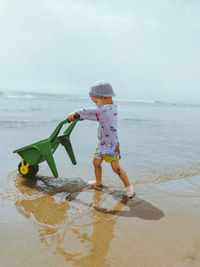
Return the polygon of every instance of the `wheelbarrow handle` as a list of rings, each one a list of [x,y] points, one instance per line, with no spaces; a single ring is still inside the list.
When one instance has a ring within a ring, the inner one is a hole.
[[[49,138],[51,143],[52,141],[53,143],[53,141],[58,135],[63,125],[67,123],[70,123],[70,121],[66,120],[62,120],[64,121],[61,121],[53,132]],[[75,120],[79,120],[80,116],[79,114],[75,115],[74,118]]]
[[[79,120],[80,118],[80,114],[77,113],[74,117],[74,120]],[[68,123],[71,123],[69,122],[71,121],[67,120]]]

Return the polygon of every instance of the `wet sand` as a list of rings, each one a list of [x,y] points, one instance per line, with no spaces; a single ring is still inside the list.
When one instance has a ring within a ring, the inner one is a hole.
[[[169,266],[200,266],[200,229],[199,225],[200,219],[200,187],[199,176],[185,179],[180,179],[157,184],[149,183],[135,185],[136,195],[133,199],[129,200],[124,196],[123,188],[105,188],[99,191],[87,187],[85,182],[79,178],[73,180],[62,177],[55,179],[48,176],[39,176],[35,179],[28,180],[21,177],[15,170],[7,178],[7,188],[0,195],[1,219],[0,266],[124,266],[146,266],[150,267]]]

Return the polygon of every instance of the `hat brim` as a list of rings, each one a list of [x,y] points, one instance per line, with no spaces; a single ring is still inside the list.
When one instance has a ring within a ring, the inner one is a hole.
[[[115,93],[107,95],[103,95],[92,93],[90,91],[89,96],[92,97],[113,97],[117,95]]]

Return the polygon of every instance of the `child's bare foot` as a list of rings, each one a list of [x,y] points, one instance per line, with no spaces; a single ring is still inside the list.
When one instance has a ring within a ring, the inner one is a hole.
[[[97,180],[91,180],[93,181],[89,181],[88,180],[87,185],[92,186],[95,188],[99,189],[103,187],[103,184],[99,184],[95,181]]]
[[[127,197],[131,198],[132,197],[136,194],[135,193],[133,189],[133,186],[132,185],[125,187],[126,189],[126,193]]]
[[[95,186],[99,186],[104,185],[102,183],[100,184],[97,183],[96,180],[90,180],[92,181],[88,181],[87,184],[90,185]]]

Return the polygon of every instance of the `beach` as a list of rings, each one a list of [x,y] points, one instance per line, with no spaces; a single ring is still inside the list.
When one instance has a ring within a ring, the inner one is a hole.
[[[19,174],[17,168],[20,161],[19,155],[11,153],[13,150],[48,137],[60,121],[66,118],[67,114],[81,107],[93,106],[89,99],[69,96],[10,93],[2,93],[0,95],[1,164],[0,175],[1,184],[0,193],[0,223],[1,227],[0,236],[0,266],[134,266],[143,267],[200,266],[200,161],[199,157],[200,145],[199,139],[200,133],[200,121],[199,114],[200,106],[173,103],[121,100],[116,100],[119,112],[119,123],[118,132],[122,156],[121,164],[127,172],[137,195],[131,199],[126,199],[124,189],[121,181],[111,170],[109,164],[103,163],[103,176],[106,187],[101,190],[96,190],[87,186],[87,181],[94,178],[92,160],[97,142],[97,123],[89,121],[78,122],[71,135],[71,140],[78,165],[73,166],[63,147],[59,147],[54,156],[59,175],[58,179],[54,178],[46,162],[40,164],[40,168],[36,178],[26,179]]]

